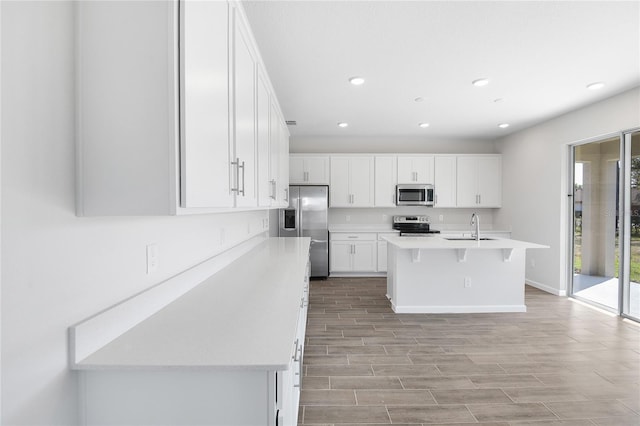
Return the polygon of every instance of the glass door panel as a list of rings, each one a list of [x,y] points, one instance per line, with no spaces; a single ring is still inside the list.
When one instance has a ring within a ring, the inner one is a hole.
[[[630,209],[629,219],[630,225],[625,230],[627,234],[628,248],[626,251],[629,255],[628,266],[628,277],[623,286],[622,309],[622,313],[637,320],[640,319],[640,131],[625,134],[625,144],[630,146],[630,159],[629,168],[630,174],[629,181],[630,193],[629,195],[630,199],[628,205]]]
[[[620,246],[619,232],[621,223],[619,217],[620,137],[615,137],[574,147],[574,183],[573,210],[574,214],[573,247],[574,256],[573,263],[572,296],[579,298],[617,312],[619,308]]]

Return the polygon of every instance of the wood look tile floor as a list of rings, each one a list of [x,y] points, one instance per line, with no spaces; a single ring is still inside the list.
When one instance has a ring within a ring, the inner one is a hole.
[[[533,288],[526,287],[527,313],[475,314],[394,314],[386,297],[386,278],[331,278],[325,281],[312,281],[311,286],[299,424],[330,426],[359,425],[460,425],[475,424],[499,426],[552,425],[579,426],[585,425],[640,426],[640,327],[618,318],[601,313],[565,298],[553,296]]]

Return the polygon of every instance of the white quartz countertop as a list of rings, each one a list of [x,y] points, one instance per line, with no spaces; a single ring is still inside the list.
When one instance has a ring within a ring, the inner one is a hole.
[[[167,306],[80,362],[76,369],[162,369],[189,368],[282,370],[288,368],[295,338],[310,244],[310,238],[269,238]]]
[[[434,235],[425,237],[408,237],[392,236],[384,237],[389,243],[401,249],[520,249],[543,248],[549,248],[549,246],[516,240],[499,238],[493,238],[489,240],[482,240],[478,241],[472,240],[449,240],[443,237]]]

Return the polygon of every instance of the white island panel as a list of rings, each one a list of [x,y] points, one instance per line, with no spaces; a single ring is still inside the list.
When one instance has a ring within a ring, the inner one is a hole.
[[[465,313],[488,312],[526,312],[524,297],[526,248],[547,248],[543,245],[507,239],[480,240],[449,240],[438,237],[387,237],[389,243],[387,286],[387,295],[391,301],[393,310],[398,313]]]

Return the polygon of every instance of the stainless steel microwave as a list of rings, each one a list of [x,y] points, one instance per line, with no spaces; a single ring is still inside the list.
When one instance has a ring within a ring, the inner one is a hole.
[[[396,186],[396,206],[434,206],[434,186],[430,184],[400,184]]]

